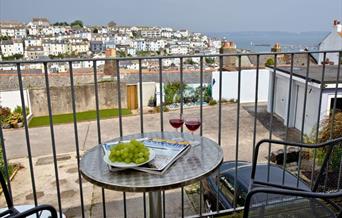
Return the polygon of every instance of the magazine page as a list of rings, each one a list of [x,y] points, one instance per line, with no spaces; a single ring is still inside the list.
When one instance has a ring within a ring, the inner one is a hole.
[[[154,151],[156,155],[154,159],[150,162],[142,166],[136,168],[136,169],[147,170],[161,171],[165,169],[170,163],[173,163],[176,158],[184,151],[190,146],[188,142],[178,142],[169,140],[157,139],[153,139],[149,140],[145,140],[144,143],[146,147],[150,147]]]

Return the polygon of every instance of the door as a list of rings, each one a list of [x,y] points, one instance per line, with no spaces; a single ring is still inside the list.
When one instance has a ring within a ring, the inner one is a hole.
[[[274,112],[279,116],[284,120],[285,120],[287,104],[288,92],[288,82],[284,80],[286,79],[282,78],[276,78],[275,83],[275,100],[274,98],[275,105]]]
[[[137,109],[138,107],[137,89],[137,85],[127,85],[127,108],[131,110],[133,109]]]
[[[304,87],[297,85],[297,90],[296,105],[295,127],[296,129],[301,130],[302,128],[303,111],[304,107]]]

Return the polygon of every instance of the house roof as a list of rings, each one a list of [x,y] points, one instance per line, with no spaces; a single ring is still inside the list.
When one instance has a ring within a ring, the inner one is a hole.
[[[327,84],[332,84],[336,83],[337,76],[338,72],[338,66],[336,65],[326,65],[325,68],[324,83]],[[323,65],[313,65],[315,66],[310,66],[309,70],[309,74],[308,76],[310,81],[315,82],[319,84],[321,84],[323,69]],[[306,78],[307,68],[305,67],[294,67],[293,70],[293,76],[294,76],[305,79]],[[291,70],[289,66],[285,66],[287,67],[277,67],[277,70],[286,73],[290,74],[290,70]],[[339,82],[342,83],[342,69],[340,69],[340,71]]]
[[[294,66],[299,66],[297,67],[306,66],[307,60],[307,55],[305,54],[294,54]],[[291,63],[291,55],[289,54],[286,54],[282,55],[278,55],[277,58],[277,65],[290,65]],[[268,59],[274,59],[274,55],[260,55],[259,60],[259,62],[260,66],[264,66]],[[257,57],[254,55],[250,55],[252,56],[248,56],[250,60],[250,61],[255,67],[257,64]],[[317,64],[318,63],[315,57],[310,53],[310,63],[315,64]]]

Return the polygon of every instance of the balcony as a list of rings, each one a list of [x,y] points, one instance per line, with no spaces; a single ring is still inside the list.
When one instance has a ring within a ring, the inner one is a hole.
[[[50,204],[69,217],[148,217],[147,193],[124,193],[102,189],[86,181],[79,173],[79,160],[86,151],[98,144],[123,135],[156,131],[174,131],[167,121],[181,112],[185,116],[195,116],[200,118],[202,125],[196,133],[216,141],[223,149],[225,161],[230,161],[234,169],[238,169],[238,161],[252,161],[256,143],[263,138],[306,143],[319,142],[326,118],[336,120],[342,109],[342,84],[341,65],[317,64],[315,57],[322,56],[325,61],[327,55],[339,55],[340,60],[342,51],[325,51],[323,52],[261,53],[243,53],[208,55],[139,57],[135,58],[71,59],[35,61],[0,61],[0,66],[6,67],[7,72],[0,72],[0,81],[3,87],[8,87],[4,92],[17,96],[24,114],[33,114],[24,118],[23,127],[15,129],[1,129],[0,134],[5,172],[14,171],[8,182],[15,204]],[[202,195],[206,187],[200,182],[183,188],[162,192],[163,214],[167,217],[198,217],[216,214],[229,214],[241,210],[235,195],[233,207],[229,208],[211,204],[211,211],[207,210],[210,202]],[[316,169],[320,167],[319,152],[302,150],[278,151],[284,147],[278,146],[262,150],[259,161],[268,164],[273,162],[302,179],[310,186],[316,179]],[[333,176],[328,175],[320,188],[330,190],[340,190],[341,167],[336,167],[340,169]],[[176,95],[168,96],[165,90],[173,82],[181,85]],[[33,127],[33,119],[47,115],[47,126]],[[69,114],[72,122],[58,125],[57,114]],[[194,69],[186,70],[184,66],[190,58],[198,61]],[[206,69],[206,58],[213,58],[219,67]],[[57,73],[53,70],[56,63],[65,63],[65,71]],[[84,111],[93,111],[93,119],[81,119]],[[84,61],[89,65],[86,71],[74,69]],[[197,97],[194,101],[188,89],[182,88],[184,84],[192,88]],[[42,71],[27,70],[29,64],[41,66]],[[104,110],[117,109],[115,113],[106,117]],[[165,66],[168,60],[180,63],[170,67]],[[147,69],[145,64],[148,59],[153,64],[153,68]],[[127,61],[135,64],[135,69],[127,69]],[[206,102],[208,86],[210,88],[210,101]],[[336,137],[332,124],[330,138]],[[291,158],[292,153],[296,153],[294,160],[286,160]],[[5,205],[3,197],[0,205]],[[29,112],[25,110],[29,105]],[[233,189],[237,190],[236,183]]]

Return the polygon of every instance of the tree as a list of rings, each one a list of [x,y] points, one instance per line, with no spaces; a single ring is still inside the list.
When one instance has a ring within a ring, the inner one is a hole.
[[[23,55],[21,54],[15,54],[12,56],[6,56],[8,57],[2,56],[3,61],[4,60],[16,60],[24,58],[23,57]]]
[[[132,31],[133,38],[137,38],[141,37],[141,36],[140,32],[136,31]]]
[[[126,57],[126,52],[121,50],[118,50],[117,53],[118,56],[121,57]]]
[[[110,21],[107,25],[109,27],[115,27],[117,25],[114,21]]]
[[[4,35],[0,35],[0,41],[5,40],[11,40],[11,37],[9,36]]]
[[[187,64],[193,65],[197,63],[195,62],[191,59],[187,59],[187,61],[186,59],[184,63]]]
[[[274,65],[274,59],[273,58],[269,58],[269,60],[268,58],[265,64],[266,66],[270,66]]]
[[[94,33],[98,33],[98,29],[96,28],[94,28],[92,32]]]
[[[83,26],[84,26],[82,21],[80,20],[76,20],[70,24],[71,27],[78,28],[83,28]]]
[[[209,64],[214,64],[215,62],[215,58],[206,57],[205,60],[206,63]]]
[[[57,22],[52,25],[54,26],[69,26],[69,24],[68,23],[64,21],[65,22]]]

